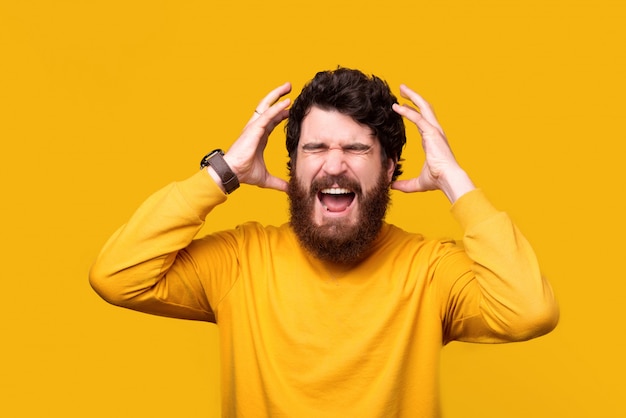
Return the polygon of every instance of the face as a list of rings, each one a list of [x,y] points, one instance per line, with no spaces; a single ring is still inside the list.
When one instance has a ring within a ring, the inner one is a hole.
[[[367,126],[359,124],[350,117],[333,110],[322,110],[314,106],[302,121],[295,166],[289,188],[291,203],[291,222],[300,239],[307,248],[323,259],[343,263],[355,261],[371,243],[379,232],[389,199],[388,191],[394,169],[393,159],[383,159],[380,143]]]

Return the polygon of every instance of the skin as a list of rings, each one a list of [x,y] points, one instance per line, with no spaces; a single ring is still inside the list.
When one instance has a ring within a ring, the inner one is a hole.
[[[457,162],[446,137],[430,105],[418,94],[405,85],[400,85],[400,96],[409,100],[411,104],[393,105],[393,110],[416,125],[421,136],[425,159],[422,169],[418,177],[394,181],[391,185],[392,189],[408,193],[441,190],[452,203],[464,194],[474,189],[474,184]],[[270,134],[277,125],[289,116],[290,99],[281,99],[291,91],[291,83],[286,83],[277,87],[261,100],[240,136],[225,154],[224,158],[238,178],[240,183],[287,192],[287,182],[269,173],[264,161],[264,151]],[[328,129],[325,139],[328,149],[321,161],[314,161],[311,166],[302,169],[296,168],[296,175],[312,178],[320,174],[320,170],[327,169],[337,170],[341,162],[339,156],[349,136],[332,135]],[[363,176],[362,168],[358,163],[346,164],[341,169],[353,175],[362,175],[358,179],[362,185],[368,185],[370,181],[369,176]],[[221,181],[215,172],[209,166],[208,171],[221,188]],[[298,167],[304,154],[299,143],[298,156]],[[381,161],[378,152],[375,157],[368,161],[373,164],[377,160],[380,168]],[[356,131],[349,134],[363,140]],[[327,114],[326,123],[332,121]],[[339,121],[344,129],[344,121]],[[353,216],[349,212],[344,215]],[[318,218],[323,219],[322,213]]]
[[[381,146],[369,127],[355,122],[352,118],[337,111],[330,111],[312,107],[302,122],[301,136],[298,145],[298,154],[295,175],[302,184],[309,185],[315,180],[329,176],[343,176],[360,183],[361,188],[365,194],[375,186],[379,178],[379,174],[383,168],[383,161],[381,161]],[[318,225],[323,225],[331,218],[341,218],[347,220],[350,225],[357,222],[359,214],[359,198],[357,195],[352,202],[344,211],[327,211],[318,198],[315,202],[313,216],[313,222]],[[393,159],[388,159],[384,167],[390,184],[395,166]],[[332,187],[338,191],[342,190],[336,182]]]

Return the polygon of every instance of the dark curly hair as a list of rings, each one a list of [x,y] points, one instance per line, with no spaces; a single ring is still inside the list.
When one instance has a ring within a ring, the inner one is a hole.
[[[312,80],[306,84],[291,107],[288,120],[285,127],[286,137],[286,145],[289,156],[288,169],[291,174],[296,162],[297,148],[301,131],[301,124],[311,107],[315,106],[325,110],[334,110],[351,117],[357,122],[370,127],[381,144],[383,153],[382,159],[392,158],[397,162],[393,176],[394,181],[402,172],[400,163],[402,150],[406,142],[405,126],[402,117],[392,110],[392,104],[397,102],[387,83],[374,75],[369,76],[358,70],[340,67],[335,70],[318,72]]]

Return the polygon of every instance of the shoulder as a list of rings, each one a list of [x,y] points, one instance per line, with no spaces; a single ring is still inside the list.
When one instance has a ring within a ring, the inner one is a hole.
[[[295,242],[290,229],[288,225],[278,226],[267,226],[254,221],[239,224],[232,228],[210,233],[194,240],[187,250],[199,255],[204,255],[208,253],[219,254],[223,255],[227,254],[237,257],[248,257],[255,253],[264,256],[293,252],[293,247],[298,244]]]
[[[284,224],[279,226],[271,225],[265,225],[255,221],[249,221],[251,222],[246,222],[239,225],[235,228],[234,233],[247,236],[257,236],[269,239],[276,238],[285,238],[292,235],[292,231],[288,224]]]
[[[395,247],[421,249],[431,248],[433,249],[458,246],[457,240],[448,237],[436,238],[426,238],[422,233],[410,232],[405,230],[395,225],[385,223],[382,228],[380,237],[378,241],[381,247]]]
[[[238,247],[268,246],[273,247],[295,243],[295,238],[293,233],[288,224],[278,226],[270,225],[264,225],[255,221],[251,221],[240,224],[233,229],[218,232],[211,235],[221,239],[231,240],[238,243]]]
[[[421,268],[434,268],[439,265],[442,260],[457,256],[464,257],[465,253],[462,244],[451,238],[428,238],[419,233],[409,232],[397,226],[386,223],[381,232],[380,238],[377,242],[372,255],[378,260],[387,260],[396,266],[421,266]]]

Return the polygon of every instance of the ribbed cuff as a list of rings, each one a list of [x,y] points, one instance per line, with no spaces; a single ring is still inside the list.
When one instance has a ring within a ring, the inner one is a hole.
[[[460,224],[464,231],[468,230],[472,226],[477,224],[500,212],[491,204],[491,203],[481,189],[475,189],[460,197],[451,207],[451,212]]]
[[[191,208],[195,211],[203,221],[210,211],[216,206],[226,201],[228,197],[215,182],[209,174],[206,169],[202,169],[192,176],[182,181],[177,182],[177,186],[182,195],[189,204]]]

